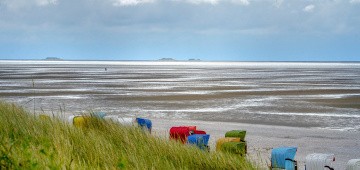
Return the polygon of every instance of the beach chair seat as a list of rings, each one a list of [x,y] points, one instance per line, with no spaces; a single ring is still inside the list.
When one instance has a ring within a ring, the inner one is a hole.
[[[195,145],[199,148],[203,150],[208,150],[209,146],[208,148],[208,143],[210,136],[209,134],[196,134],[188,136],[187,143],[190,144]]]
[[[142,118],[136,118],[135,122],[140,126],[138,127],[140,127],[145,130],[151,133],[152,127],[152,121],[148,119]]]
[[[316,170],[323,169],[334,170],[332,164],[335,160],[335,158],[334,154],[333,154],[314,153],[306,156],[305,163],[305,169],[308,170]]]
[[[271,169],[278,169],[293,170],[297,170],[297,161],[294,160],[297,151],[297,147],[278,147],[280,148],[276,148],[272,149],[271,156]]]
[[[360,170],[360,159],[352,159],[348,161],[347,165],[346,170]]]
[[[233,130],[229,131],[225,133],[225,137],[234,137],[239,138],[243,141],[245,141],[246,131],[244,130]]]
[[[216,141],[216,150],[219,151],[221,150],[222,143],[223,144],[227,142],[241,142],[241,139],[240,138],[226,137],[225,138],[221,138]]]
[[[247,151],[246,152],[247,148],[247,143],[245,142],[227,142],[223,143],[220,147],[220,149],[221,151],[235,154],[238,154],[242,156],[245,156]]]

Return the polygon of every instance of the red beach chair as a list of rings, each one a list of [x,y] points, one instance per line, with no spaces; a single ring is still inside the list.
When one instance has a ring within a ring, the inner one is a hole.
[[[188,136],[194,134],[194,133],[196,130],[196,126],[180,126],[178,127],[171,127],[170,130],[170,139],[173,139],[179,141],[179,139],[182,143],[186,143],[187,139]]]

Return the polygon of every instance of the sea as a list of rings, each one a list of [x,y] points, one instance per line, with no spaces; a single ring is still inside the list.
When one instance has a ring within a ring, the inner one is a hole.
[[[127,117],[146,117],[152,119],[170,119],[195,120],[257,124],[330,129],[344,131],[360,131],[360,62],[231,62],[175,61],[171,62],[163,61],[56,61],[34,60],[0,60],[0,100],[15,103],[25,108],[31,113],[57,115],[67,115],[82,114],[92,112],[105,112],[110,115],[119,115]]]

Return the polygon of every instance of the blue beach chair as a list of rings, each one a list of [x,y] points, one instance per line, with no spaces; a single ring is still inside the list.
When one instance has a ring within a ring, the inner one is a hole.
[[[280,148],[275,148],[272,150],[271,157],[271,168],[274,169],[296,170],[297,170],[297,162],[294,160],[297,149],[297,147],[278,147]]]
[[[152,121],[148,119],[142,118],[136,118],[136,121],[137,123],[141,128],[146,129],[151,133],[152,127]]]
[[[90,114],[92,115],[90,116],[92,116],[103,119],[107,114],[104,112],[94,112]]]
[[[209,134],[196,134],[188,136],[187,141],[188,144],[192,144],[197,146],[199,148],[203,150],[207,150],[209,148],[208,145],[209,140],[210,136]]]

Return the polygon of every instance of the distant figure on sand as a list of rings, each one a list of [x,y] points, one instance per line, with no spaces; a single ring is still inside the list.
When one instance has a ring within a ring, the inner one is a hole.
[[[105,71],[107,71],[107,68],[105,68]]]

